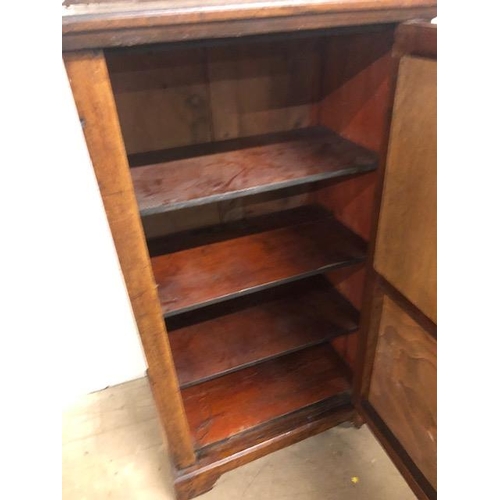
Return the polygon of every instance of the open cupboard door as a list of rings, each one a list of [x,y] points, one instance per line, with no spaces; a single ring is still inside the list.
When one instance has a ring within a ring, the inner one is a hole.
[[[429,23],[411,22],[400,25],[397,31],[393,54],[399,63],[383,184],[379,187],[380,209],[374,231],[371,269],[369,269],[358,357],[358,374],[354,384],[354,398],[357,409],[384,447],[419,499],[436,499],[437,482],[436,455],[437,448],[436,351],[436,84],[436,52],[437,26]]]

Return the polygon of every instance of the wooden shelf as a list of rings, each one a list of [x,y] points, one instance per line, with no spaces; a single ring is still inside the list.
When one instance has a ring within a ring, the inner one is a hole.
[[[377,167],[377,159],[375,154],[341,137],[325,128],[315,127],[294,131],[220,142],[206,145],[177,148],[169,151],[136,155],[130,157],[131,166],[146,162],[155,162],[156,164],[131,169],[132,175],[141,215],[148,215],[295,186],[371,171]]]
[[[302,281],[254,294],[172,318],[167,324],[170,342],[181,387],[187,387],[215,377],[311,346],[358,329],[359,313],[323,276],[317,276]]]
[[[329,213],[314,207],[304,207],[257,218],[248,223],[248,227],[231,232],[232,225],[215,233],[210,244],[200,244],[204,231],[190,239],[189,235],[172,237],[165,240],[167,244],[158,241],[154,246],[168,253],[168,242],[172,242],[176,250],[180,241],[187,241],[198,246],[154,257],[151,260],[163,312],[166,317],[304,278],[337,268],[362,262],[366,253],[366,242],[337,221]],[[283,228],[276,225],[280,223],[287,223]],[[256,233],[259,227],[266,229]],[[220,240],[221,235],[230,238]]]
[[[333,349],[329,344],[325,343],[268,361],[182,390],[182,394],[188,420],[193,438],[198,448],[222,441],[243,432],[325,400],[336,398],[339,403],[350,403],[350,373]]]

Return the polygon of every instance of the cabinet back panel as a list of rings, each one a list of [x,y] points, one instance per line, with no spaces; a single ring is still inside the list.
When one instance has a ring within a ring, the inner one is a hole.
[[[391,80],[394,68],[391,57],[394,34],[394,26],[388,26],[378,32],[354,33],[325,40],[322,80],[319,107],[319,123],[347,138],[376,152],[382,157],[387,134],[391,96]],[[374,218],[376,185],[380,174],[378,171],[327,185],[312,193],[312,198],[332,212],[337,219],[366,240],[370,240]],[[352,304],[361,309],[365,280],[365,267],[356,270],[348,269],[334,275],[328,275],[329,280]],[[357,354],[358,331],[343,338],[334,340],[334,348],[350,366],[354,367]]]
[[[206,78],[205,53],[203,49],[180,49],[175,51],[161,52],[154,51],[141,53],[109,53],[107,59],[124,141],[128,154],[211,141],[210,97]]]
[[[317,106],[320,84],[320,53],[318,49],[318,39],[313,39],[254,43],[202,48],[182,48],[146,51],[135,53],[109,52],[107,58],[125,143],[128,154],[144,152],[307,127],[317,123]]]

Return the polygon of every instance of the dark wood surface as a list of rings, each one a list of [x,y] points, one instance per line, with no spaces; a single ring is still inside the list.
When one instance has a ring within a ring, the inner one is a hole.
[[[437,367],[437,349],[436,340],[431,336],[388,296],[384,296],[375,358],[368,400],[434,488],[437,487],[437,391],[436,385]]]
[[[225,300],[325,272],[337,268],[362,262],[364,258],[366,242],[329,216],[308,221],[306,217],[308,206],[269,217],[264,216],[260,218],[264,227],[268,219],[286,219],[286,226],[231,238],[151,258],[163,312],[167,316],[184,312]],[[175,243],[176,238],[169,238]]]
[[[136,202],[125,150],[121,134],[105,59],[102,52],[84,52],[65,56],[64,61],[84,133],[120,264],[131,303],[147,361],[150,383],[164,433],[167,437],[169,449],[176,467],[185,467],[194,463],[195,459],[170,348],[161,311],[143,230]]]
[[[182,390],[184,403],[193,438],[198,448],[224,440],[269,421],[326,399],[336,396],[344,403],[350,402],[350,373],[343,363],[329,344],[322,344],[262,363]]]
[[[359,312],[347,301],[322,277],[318,276],[282,287],[275,288],[191,313],[174,317],[167,322],[170,342],[181,387],[186,387],[213,377],[314,345],[322,343],[336,336],[345,334],[357,328]]]
[[[63,8],[63,50],[124,46],[172,41],[258,34],[342,26],[398,22],[417,18],[432,19],[437,13],[435,0],[335,0],[316,2],[305,0],[284,3],[279,1],[253,2],[246,0],[213,0],[203,2],[188,0],[138,1],[116,2],[112,0],[89,3],[67,0]]]
[[[179,159],[133,169],[132,175],[141,215],[146,215],[254,194],[374,170],[377,164],[376,155],[344,139],[325,128],[315,127],[257,138],[243,139],[207,145],[205,155],[192,158],[190,148],[182,148],[187,158]],[[173,155],[180,154],[174,150]]]
[[[211,141],[212,126],[209,83],[207,79],[206,52],[202,47],[177,47],[175,51],[170,49],[160,50],[152,48],[140,50],[109,51],[106,55],[122,131],[127,153],[131,154],[189,145]]]
[[[289,209],[280,207],[276,210],[255,215],[251,212],[247,217],[239,217],[228,222],[209,225],[190,230],[170,233],[164,236],[148,239],[148,248],[151,257],[159,256],[227,240],[248,236],[254,234],[276,230],[288,226],[323,220],[331,217],[330,211],[318,205],[302,205]],[[179,211],[180,215],[186,211]]]
[[[313,33],[307,38],[295,37],[267,40],[227,40],[210,47],[196,43],[129,50],[109,50],[106,55],[126,147],[129,155],[204,143],[279,132],[316,125],[321,64],[321,52],[318,48],[320,40]]]
[[[263,456],[304,439],[317,434],[346,421],[355,421],[357,414],[350,404],[343,404],[335,397],[276,419],[259,427],[242,433],[224,442],[205,447],[198,452],[199,460],[195,466],[177,472],[174,484],[178,500],[188,500],[211,489],[221,474]]]

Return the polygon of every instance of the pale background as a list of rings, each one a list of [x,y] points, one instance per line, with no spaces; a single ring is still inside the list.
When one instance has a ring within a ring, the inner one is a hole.
[[[63,111],[63,140],[65,144],[67,167],[72,170],[71,182],[76,189],[72,189],[72,224],[65,228],[67,239],[76,243],[72,249],[72,258],[77,264],[71,270],[73,286],[71,292],[75,306],[75,320],[64,336],[63,355],[63,404],[67,405],[85,394],[140,377],[144,376],[146,367],[136,326],[92,166],[65,70],[61,63],[64,93],[61,97],[61,107]],[[59,194],[55,189],[54,196]]]

